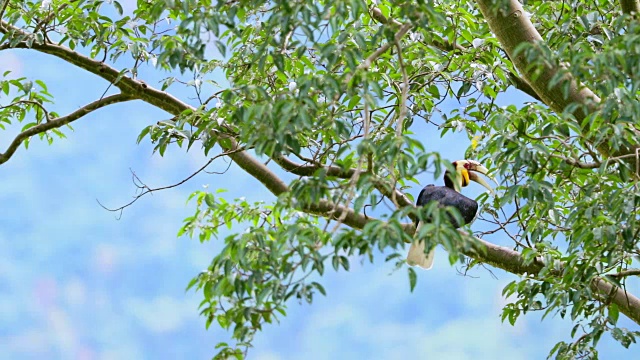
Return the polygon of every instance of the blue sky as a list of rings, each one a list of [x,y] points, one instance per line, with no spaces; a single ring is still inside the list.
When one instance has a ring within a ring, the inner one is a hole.
[[[149,186],[167,185],[180,180],[207,162],[202,153],[170,149],[163,158],[153,152],[148,139],[137,145],[135,140],[143,127],[169,116],[141,102],[130,102],[99,110],[74,123],[67,140],[56,140],[51,147],[34,139],[28,150],[21,148],[0,170],[0,202],[3,206],[0,233],[0,354],[12,359],[139,359],[212,358],[215,344],[229,335],[213,326],[206,332],[203,319],[198,316],[199,293],[183,291],[189,280],[208,265],[218,246],[214,242],[202,244],[194,239],[175,237],[183,219],[195,210],[185,199],[193,190],[226,188],[229,198],[244,196],[252,201],[273,199],[271,195],[234,165],[225,175],[201,174],[183,186],[145,197],[124,211],[121,219],[97,205],[96,198],[109,207],[127,203],[134,193],[130,168]],[[312,305],[289,303],[288,316],[258,335],[248,359],[274,360],[279,359],[542,359],[556,341],[568,340],[571,322],[559,319],[540,320],[538,314],[526,315],[514,327],[500,322],[499,315],[505,300],[501,295],[502,287],[516,277],[496,270],[497,280],[487,271],[478,268],[465,277],[448,264],[446,254],[439,248],[433,271],[420,271],[417,289],[410,294],[405,269],[396,272],[380,258],[373,264],[355,262],[351,272],[328,273],[323,281],[329,296],[316,298]],[[52,57],[26,51],[2,51],[0,70],[13,69],[13,75],[44,80],[55,97],[55,110],[62,115],[100,97],[106,85],[103,81]],[[451,136],[441,141],[436,134],[426,134],[425,145],[452,160],[461,158],[468,144],[465,136],[457,149],[450,146]],[[602,360],[627,357],[639,349],[625,350],[605,334],[600,347]],[[20,128],[14,127],[4,131],[0,144],[3,150]],[[140,76],[154,86],[163,75],[142,71]],[[174,94],[184,100],[193,95],[178,89]],[[429,184],[434,181],[427,173],[420,179]],[[477,186],[468,193],[472,197],[483,190]],[[210,170],[227,167],[222,160]],[[411,192],[416,196],[420,189],[417,185]]]

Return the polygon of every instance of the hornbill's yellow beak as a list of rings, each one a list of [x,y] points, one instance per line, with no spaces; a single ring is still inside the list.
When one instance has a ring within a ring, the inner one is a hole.
[[[478,173],[482,174],[486,176],[488,172],[488,169],[478,162],[473,160],[465,160],[467,159],[455,161],[454,163],[458,177],[457,186],[464,187],[469,185],[470,181],[473,181],[478,183],[486,188],[493,194],[494,192],[490,185],[485,181],[482,177],[478,176]]]

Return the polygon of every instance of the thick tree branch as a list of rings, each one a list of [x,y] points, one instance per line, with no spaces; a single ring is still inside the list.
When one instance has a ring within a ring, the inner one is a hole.
[[[635,13],[636,17],[640,11],[640,1],[638,0],[620,0],[620,3],[623,14],[632,15]]]
[[[509,73],[509,78],[512,82],[512,83],[515,87],[516,88],[522,91],[533,98],[541,102],[543,102],[542,100],[529,84],[523,79],[515,74],[511,73]]]
[[[609,302],[618,306],[619,310],[637,324],[640,324],[640,299],[630,293],[619,287],[614,285],[602,278],[596,277],[590,284],[592,290],[598,293],[603,301]]]
[[[558,113],[563,113],[570,105],[575,107],[572,113],[578,124],[588,131],[589,122],[583,121],[587,116],[597,111],[600,98],[592,91],[576,80],[565,67],[548,62],[541,66],[534,66],[527,58],[526,52],[515,53],[516,48],[523,43],[529,43],[536,47],[544,49],[546,45],[538,32],[535,28],[518,0],[476,0],[479,7],[490,28],[516,67],[546,105]],[[597,149],[604,157],[617,156],[633,153],[637,145],[628,148],[622,147],[617,150],[612,149],[606,141],[597,143]],[[568,96],[564,95],[563,87],[569,86]],[[553,82],[557,82],[555,86],[549,87]],[[562,81],[555,81],[559,76]]]
[[[562,75],[570,85],[569,97],[565,98],[561,86],[557,85],[553,88],[549,88],[552,79],[565,70],[564,68],[547,64],[537,76],[535,72],[537,69],[527,60],[526,55],[522,52],[515,56],[515,50],[521,43],[529,43],[540,46],[544,46],[543,39],[535,28],[526,14],[521,4],[516,0],[501,1],[493,0],[476,0],[484,17],[487,21],[491,30],[495,35],[506,52],[520,72],[524,74],[524,78],[545,103],[558,113],[562,113],[568,105],[575,104],[584,105],[578,109],[574,115],[580,120],[584,119],[587,115],[595,111],[601,99],[585,86],[579,86],[575,80],[567,73]],[[500,8],[501,4],[507,5],[507,8]]]
[[[544,265],[540,259],[530,262],[525,261],[520,253],[509,248],[493,244],[478,238],[474,238],[471,248],[461,250],[462,253],[474,259],[501,269],[513,274],[520,275],[529,275],[535,279],[542,269]],[[640,298],[637,297],[621,288],[614,285],[600,277],[596,277],[592,281],[590,286],[592,290],[598,293],[602,301],[606,301],[617,305],[620,311],[636,323],[640,325]],[[362,229],[367,222],[375,219],[367,219],[362,214],[357,214],[356,218],[352,218],[349,222],[345,221],[346,224],[357,229]],[[406,233],[413,236],[415,232],[415,226],[412,222],[408,224],[403,224],[403,228]]]
[[[473,258],[515,274],[523,275],[528,274],[535,278],[542,269],[544,265],[539,259],[529,263],[525,262],[524,258],[518,252],[505,247],[498,246],[476,238],[477,242],[475,248],[470,251],[462,251],[467,255]],[[600,277],[596,277],[591,283],[591,289],[599,294],[603,300],[609,301],[615,304],[619,307],[620,311],[636,323],[640,325],[640,299],[621,288],[614,285]]]
[[[545,265],[541,261],[527,262],[517,251],[490,243],[476,237],[471,249],[461,251],[467,256],[514,274],[537,276]],[[640,299],[601,278],[594,278],[590,287],[608,301],[616,304],[621,312],[640,325]],[[355,213],[352,209],[340,207],[337,213],[332,215],[337,218],[342,211],[348,211],[344,223],[349,226],[360,230],[370,221],[375,219],[365,217],[364,215]],[[302,169],[300,173],[313,174],[309,165],[303,166],[284,158],[278,158],[279,164],[283,164],[283,168],[288,169],[293,172]],[[303,210],[326,217],[334,206],[327,202],[322,202],[316,206]],[[403,225],[404,231],[412,237],[416,229],[413,223]],[[405,199],[401,205],[406,206],[412,205],[404,195],[398,199]],[[272,172],[270,177],[277,177]],[[246,171],[256,171],[251,168]]]
[[[7,162],[26,138],[48,131],[52,129],[61,127],[79,119],[93,111],[111,104],[133,100],[134,98],[125,94],[115,94],[95,101],[86,105],[70,114],[66,116],[57,118],[32,127],[18,134],[4,153],[0,154],[0,164]]]
[[[288,185],[274,173],[264,164],[245,151],[231,153],[229,156],[237,165],[263,184],[268,190],[276,196],[278,196],[289,191]],[[226,151],[232,151],[240,147],[235,139],[229,137],[231,145],[228,149],[221,144]]]

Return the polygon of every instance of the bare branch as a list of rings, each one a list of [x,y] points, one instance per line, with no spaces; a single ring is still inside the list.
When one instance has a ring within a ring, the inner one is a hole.
[[[180,181],[174,184],[160,187],[156,188],[149,188],[146,184],[142,183],[135,173],[133,173],[134,181],[139,183],[141,185],[135,184],[139,189],[143,189],[141,193],[136,195],[133,200],[128,203],[117,208],[111,209],[105,206],[98,200],[96,200],[100,206],[106,210],[113,212],[122,212],[125,208],[130,206],[142,197],[150,193],[168,189],[174,188],[181,185],[185,183],[201,172],[205,170],[212,162],[218,158],[225,156],[230,155],[234,152],[244,151],[243,149],[239,149],[234,151],[228,152],[224,152],[217,155],[208,160],[203,166],[187,177]]]
[[[93,111],[111,104],[133,100],[134,98],[128,95],[122,94],[115,94],[95,101],[81,108],[66,116],[54,119],[32,127],[18,134],[4,153],[0,154],[0,164],[2,164],[9,160],[24,140],[34,135],[45,132],[52,129],[61,127],[79,119]]]

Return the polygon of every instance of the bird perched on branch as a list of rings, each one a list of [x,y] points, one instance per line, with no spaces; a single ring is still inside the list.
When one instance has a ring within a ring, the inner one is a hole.
[[[485,167],[478,162],[473,160],[459,160],[452,163],[457,175],[452,174],[447,170],[444,177],[445,186],[440,186],[428,185],[421,190],[416,202],[417,207],[426,205],[432,201],[436,201],[442,206],[451,206],[457,208],[465,223],[459,224],[454,217],[450,216],[450,220],[453,226],[457,228],[461,227],[471,222],[475,218],[478,208],[478,203],[474,200],[466,197],[460,193],[462,187],[466,187],[472,181],[479,183],[493,193],[493,189],[477,173],[486,175],[488,171]],[[412,266],[418,266],[429,270],[433,265],[435,248],[425,255],[425,245],[424,241],[412,242],[407,258],[407,263]],[[416,235],[417,235],[424,221],[419,221],[416,225]]]

